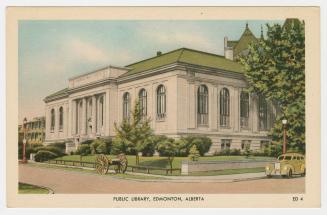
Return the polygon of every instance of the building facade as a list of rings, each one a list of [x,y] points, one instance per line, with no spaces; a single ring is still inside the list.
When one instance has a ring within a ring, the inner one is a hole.
[[[246,91],[248,86],[241,65],[234,61],[234,54],[227,53],[225,48],[225,57],[200,51],[184,48],[165,53],[158,52],[156,56],[124,67],[111,66],[69,79],[69,87],[45,97],[46,125],[46,143],[65,141],[67,152],[75,150],[81,142],[99,137],[115,137],[114,122],[119,123],[130,117],[130,112],[137,99],[141,106],[143,115],[151,118],[151,126],[156,134],[161,134],[176,138],[186,135],[197,135],[210,137],[213,143],[209,155],[224,149],[231,149],[235,148],[244,150],[246,145],[250,145],[251,150],[258,150],[270,142],[267,133],[274,123],[277,113],[276,105],[259,95],[251,94]],[[239,41],[243,43],[242,37],[247,34],[243,34]],[[227,44],[227,38],[223,41]],[[249,31],[248,26],[245,31]],[[232,60],[229,56],[233,56]]]
[[[36,117],[26,123],[26,140],[28,144],[43,144],[43,143],[45,139],[45,117]],[[18,128],[19,138],[19,142],[22,142],[24,137],[24,129],[22,125],[19,125]]]

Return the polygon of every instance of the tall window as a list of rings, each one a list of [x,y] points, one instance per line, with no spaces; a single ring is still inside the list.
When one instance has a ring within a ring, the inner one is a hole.
[[[145,89],[141,89],[139,93],[139,108],[140,106],[141,115],[143,118],[147,116],[147,93]]]
[[[231,140],[229,139],[222,139],[221,142],[221,150],[229,150],[231,146]]]
[[[261,95],[259,97],[259,129],[262,130],[267,130],[267,102],[265,98]]]
[[[241,128],[246,128],[248,127],[249,115],[249,94],[246,92],[241,92],[240,99],[240,124]]]
[[[59,130],[62,130],[63,128],[63,113],[64,115],[63,111],[63,107],[60,107],[59,110]]]
[[[124,92],[123,99],[123,119],[125,120],[129,120],[130,110],[130,95],[127,91],[125,94]]]
[[[162,85],[160,85],[157,89],[157,119],[164,119],[166,116],[166,90],[164,86]]]
[[[248,147],[250,150],[251,146],[251,140],[242,140],[241,147],[242,150],[244,150]]]
[[[198,89],[198,124],[201,125],[207,125],[208,123],[208,90],[206,86],[204,85],[200,85]]]
[[[230,107],[230,101],[229,92],[227,88],[223,88],[220,92],[220,126],[224,127],[228,127],[229,125]]]
[[[261,140],[260,143],[260,149],[263,150],[268,147],[269,147],[270,143],[270,142],[265,140]]]
[[[53,108],[51,111],[51,123],[50,130],[53,131],[54,131],[55,125],[55,111]]]

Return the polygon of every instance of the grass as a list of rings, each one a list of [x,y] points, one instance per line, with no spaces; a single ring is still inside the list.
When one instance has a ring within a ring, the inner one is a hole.
[[[70,171],[81,172],[87,173],[94,174],[98,175],[95,170],[85,169],[80,168],[76,167],[59,166],[43,164],[29,164],[27,165],[35,166],[43,168],[59,169],[64,170]],[[120,174],[108,173],[104,176],[109,176],[118,178],[127,179],[135,179],[146,180],[150,180],[157,179],[155,180],[166,179],[164,178],[159,176],[143,175],[132,175],[127,173],[125,174]]]
[[[220,170],[204,172],[195,172],[188,174],[191,176],[210,176],[227,175],[236,174],[251,173],[255,173],[264,172],[264,167],[260,167],[256,168],[250,168],[236,169],[232,169]]]
[[[269,160],[272,158],[268,157],[255,157],[237,156],[203,156],[205,157],[200,157],[199,161],[208,161],[212,160],[223,161],[242,161],[246,160],[250,161],[257,160]],[[168,160],[166,157],[158,157],[154,156],[152,157],[140,157],[140,161],[139,165],[144,166],[154,167],[165,168],[170,168]],[[181,168],[181,164],[183,160],[189,160],[189,158],[187,157],[175,157],[173,161],[173,168]],[[68,155],[56,159],[59,160],[65,160],[80,161],[80,156],[78,155]],[[95,161],[96,155],[91,155],[87,156],[83,156],[81,161],[88,162],[93,162]],[[135,165],[135,156],[131,155],[127,155],[128,163],[130,165]],[[108,157],[113,158],[115,158],[115,156],[109,155],[108,156]]]
[[[19,183],[19,187],[18,192],[20,194],[49,194],[49,190],[47,190],[47,189],[36,186],[23,183]]]

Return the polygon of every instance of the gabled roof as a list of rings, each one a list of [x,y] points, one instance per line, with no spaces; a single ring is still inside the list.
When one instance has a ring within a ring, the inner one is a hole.
[[[258,40],[253,34],[249,28],[247,23],[246,26],[246,27],[243,33],[238,42],[233,48],[233,52],[234,56],[235,56],[239,55],[242,51],[247,49],[249,44],[254,41],[254,42]]]
[[[125,66],[131,69],[131,70],[119,77],[123,77],[131,75],[163,66],[175,63],[184,63],[212,68],[219,69],[232,72],[242,73],[243,71],[241,65],[233,61],[229,60],[222,56],[186,48],[181,48],[164,54],[138,62]]]
[[[234,41],[227,41],[227,46],[230,47],[234,48],[234,46],[240,41],[236,40],[232,40]]]

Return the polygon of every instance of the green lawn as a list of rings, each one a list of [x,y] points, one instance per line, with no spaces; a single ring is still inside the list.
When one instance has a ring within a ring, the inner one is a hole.
[[[152,157],[140,157],[140,161],[139,165],[143,166],[147,166],[163,168],[170,168],[169,163],[166,157],[160,157],[154,156]],[[268,157],[251,157],[247,158],[244,156],[206,156],[204,157],[200,157],[200,161],[210,160],[227,161],[253,160],[269,160],[273,158]],[[175,157],[173,163],[173,168],[181,168],[181,164],[183,160],[189,160],[189,158],[187,157]],[[61,160],[80,161],[80,156],[78,155],[69,155],[63,157],[57,158],[57,160]],[[87,156],[83,156],[81,161],[88,162],[94,162],[96,157],[96,155],[91,155]],[[130,165],[135,165],[135,156],[129,155],[127,157],[129,166]],[[109,155],[107,156],[110,158],[115,158],[115,156]]]
[[[48,190],[37,186],[21,183],[19,183],[19,188],[18,193],[21,194],[49,194],[49,191]]]
[[[38,163],[32,164],[30,163],[26,165],[36,166],[42,168],[60,169],[70,171],[81,172],[93,174],[97,174],[98,176],[98,173],[97,173],[93,170],[78,168],[78,167],[76,168],[64,166],[57,166],[42,164],[36,164]],[[127,174],[119,174],[111,173],[107,173],[106,176],[117,177],[117,178],[128,179],[139,179],[144,180],[163,179],[167,179],[159,176],[143,175],[134,175],[126,173]]]
[[[236,169],[232,169],[220,170],[204,172],[195,172],[188,174],[191,176],[210,176],[225,175],[238,174],[249,173],[253,173],[264,172],[265,168],[263,167],[259,167],[257,168],[250,168]]]

